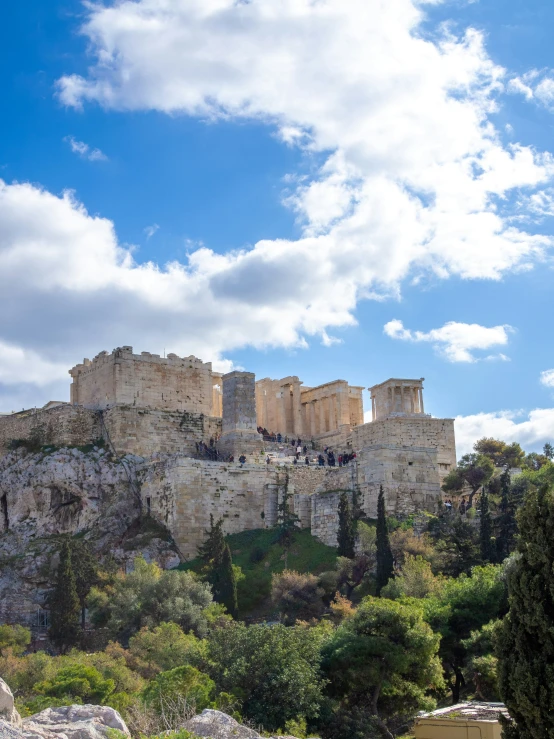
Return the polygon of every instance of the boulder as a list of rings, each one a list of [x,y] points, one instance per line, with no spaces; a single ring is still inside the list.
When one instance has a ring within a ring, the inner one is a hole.
[[[62,707],[49,708],[22,721],[22,736],[26,739],[109,739],[109,729],[117,729],[127,736],[131,736],[128,728],[118,712],[111,707],[90,705],[74,705]]]
[[[5,722],[19,726],[21,722],[20,716],[14,706],[14,698],[11,690],[5,681],[0,677],[0,718]]]
[[[262,739],[261,735],[256,731],[240,724],[233,718],[222,712],[211,709],[205,709],[202,713],[187,721],[185,725],[186,729],[200,737],[208,739]],[[269,739],[295,739],[295,737],[289,736],[282,736],[278,737],[272,737]]]

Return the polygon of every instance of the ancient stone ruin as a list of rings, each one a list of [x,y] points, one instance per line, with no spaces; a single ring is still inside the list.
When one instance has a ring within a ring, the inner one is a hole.
[[[137,356],[127,345],[83,361],[68,371],[72,378],[70,402],[50,402],[43,408],[0,416],[0,531],[20,536],[33,522],[35,534],[73,533],[101,525],[108,515],[115,528],[122,499],[126,517],[146,512],[169,531],[181,560],[194,557],[211,517],[223,518],[226,534],[276,525],[279,499],[287,490],[301,525],[326,544],[336,545],[338,499],[341,492],[356,493],[366,515],[375,518],[380,485],[384,488],[388,513],[399,515],[425,510],[434,512],[441,497],[441,480],[456,465],[454,420],[434,418],[423,410],[423,379],[390,379],[371,388],[372,420],[364,424],[362,388],[340,380],[308,388],[295,376],[255,381],[253,373],[236,371],[222,375],[196,357],[160,356],[144,352]],[[41,451],[23,464],[15,450],[19,444]],[[335,466],[329,466],[325,449],[334,451]],[[339,457],[348,456],[348,463],[339,467]],[[321,454],[326,465],[317,464]]]

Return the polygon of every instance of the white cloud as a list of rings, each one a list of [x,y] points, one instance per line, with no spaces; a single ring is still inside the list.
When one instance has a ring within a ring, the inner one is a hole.
[[[0,383],[9,384],[31,383],[40,386],[48,385],[67,376],[68,367],[62,364],[46,360],[35,352],[0,340]]]
[[[516,143],[505,145],[491,120],[506,75],[487,55],[481,34],[471,29],[459,37],[422,33],[425,3],[418,0],[250,0],[123,0],[111,5],[87,3],[88,20],[82,28],[94,57],[87,78],[70,74],[59,81],[59,95],[66,104],[78,106],[93,101],[112,109],[163,111],[215,120],[242,119],[262,121],[289,146],[296,146],[324,162],[311,180],[290,176],[288,204],[295,209],[304,228],[299,240],[261,240],[252,247],[218,254],[203,246],[193,246],[185,263],[138,265],[118,241],[113,222],[88,213],[70,192],[60,197],[28,184],[0,184],[0,310],[16,318],[3,326],[1,340],[26,350],[32,347],[45,362],[68,365],[95,350],[125,344],[158,352],[166,350],[220,360],[226,352],[244,346],[304,347],[310,335],[332,344],[333,328],[355,324],[354,313],[359,300],[397,296],[405,279],[422,284],[426,276],[499,279],[508,272],[533,265],[552,246],[550,237],[513,226],[507,210],[515,192],[529,196],[545,192],[554,173],[552,157]]]
[[[458,457],[471,452],[475,441],[483,437],[491,437],[503,440],[507,442],[518,442],[527,451],[540,451],[546,442],[553,443],[554,437],[554,408],[532,410],[527,417],[522,412],[504,411],[493,413],[481,413],[473,415],[456,417],[455,422],[456,444]]]
[[[554,369],[544,370],[546,371],[541,372],[540,379],[541,384],[549,388],[554,388]]]
[[[502,325],[491,327],[485,327],[478,324],[469,324],[450,321],[440,328],[434,329],[427,332],[406,330],[401,320],[395,319],[384,325],[384,333],[394,339],[415,342],[428,342],[432,343],[436,351],[452,362],[474,362],[479,360],[473,353],[477,350],[486,350],[496,346],[505,346],[509,340],[509,335],[514,329],[508,325]],[[502,353],[495,355],[488,355],[482,359],[490,360],[510,361],[508,357]]]
[[[244,255],[242,268],[251,279],[253,269],[270,269],[280,260],[277,251],[313,261],[315,252],[319,269],[348,284],[352,304],[365,295],[392,294],[409,274],[413,279],[430,272],[441,277],[500,278],[504,273],[534,263],[552,243],[550,237],[518,229],[507,217],[505,202],[510,191],[541,192],[554,173],[552,157],[516,143],[504,146],[488,115],[496,109],[505,73],[487,55],[481,34],[470,28],[463,36],[421,34],[425,3],[420,0],[287,0],[239,2],[232,0],[123,0],[114,5],[91,4],[82,31],[89,39],[95,60],[87,77],[67,75],[57,83],[62,102],[77,107],[94,100],[107,108],[130,110],[152,109],[222,120],[237,118],[261,120],[276,129],[283,141],[309,152],[325,153],[325,162],[313,180],[298,183],[286,202],[295,208],[304,224],[303,238],[297,242],[261,242],[250,255]]]
[[[144,228],[144,232],[146,235],[147,239],[149,239],[158,231],[160,227],[158,224],[155,223],[151,225]]]
[[[533,100],[554,112],[554,70],[541,70],[533,69],[523,75],[510,80],[508,88],[511,92],[522,94],[528,100]]]
[[[77,154],[82,158],[92,161],[107,161],[108,157],[98,148],[92,148],[84,142],[76,140],[73,136],[67,136],[63,139],[69,144],[71,151]]]

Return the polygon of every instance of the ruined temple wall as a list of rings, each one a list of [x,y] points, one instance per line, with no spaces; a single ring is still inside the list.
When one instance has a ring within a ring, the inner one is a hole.
[[[145,478],[141,491],[144,507],[168,527],[183,557],[189,559],[197,556],[197,548],[205,539],[205,532],[210,527],[210,513],[216,520],[223,518],[223,530],[226,535],[246,530],[270,527],[277,523],[277,506],[278,494],[283,484],[283,475],[279,470],[269,469],[262,465],[229,465],[213,462],[198,461],[176,456],[152,465]]]
[[[102,351],[91,363],[88,359],[70,370],[73,380],[71,391],[71,401],[92,408],[106,408],[116,404],[133,405],[137,407],[176,411],[180,410],[211,415],[214,405],[212,366],[194,357],[181,358],[173,353],[164,358],[144,351],[141,355],[132,354],[132,347],[121,347],[110,354]]]
[[[403,447],[418,447],[433,448],[437,450],[437,465],[441,480],[456,466],[456,456],[454,426],[454,420],[433,418],[426,416],[412,417],[391,417],[367,423],[352,430],[352,445],[354,450],[358,451],[367,447],[381,444],[396,445]]]
[[[66,404],[62,404],[49,408],[32,410],[0,417],[0,457],[8,451],[8,444],[13,440],[35,438],[41,444],[50,444],[56,446],[77,446],[86,445],[102,436],[98,415],[94,411]]]
[[[140,456],[147,457],[160,453],[165,454],[181,453],[191,455],[196,454],[196,442],[203,442],[209,444],[210,438],[214,438],[221,433],[222,419],[195,413],[146,409],[132,406],[116,406],[103,412],[105,425],[111,441],[119,454],[130,453]]]

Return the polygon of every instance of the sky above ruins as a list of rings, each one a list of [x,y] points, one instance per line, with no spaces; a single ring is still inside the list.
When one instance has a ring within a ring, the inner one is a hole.
[[[554,353],[552,349],[554,210],[554,4],[545,0],[146,0],[88,3],[73,0],[29,0],[0,7],[2,119],[0,142],[0,412],[68,399],[68,367],[102,350],[130,344],[137,351],[192,353],[222,369],[245,367],[260,377],[298,375],[308,386],[339,378],[367,387],[391,377],[425,377],[426,409],[437,416],[455,417],[460,452],[483,434],[519,441],[531,451],[554,439]]]

